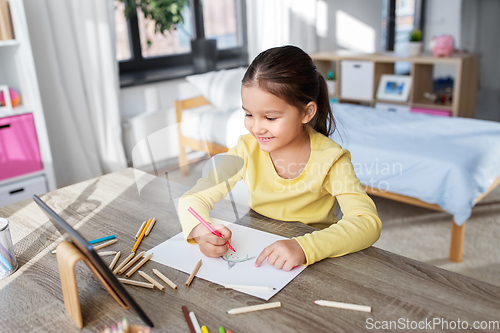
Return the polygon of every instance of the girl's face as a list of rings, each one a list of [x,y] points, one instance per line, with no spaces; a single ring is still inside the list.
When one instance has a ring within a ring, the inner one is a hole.
[[[316,110],[312,113],[302,112],[294,106],[290,105],[282,99],[262,89],[255,85],[251,86],[243,86],[241,92],[243,109],[245,112],[245,126],[250,133],[258,140],[259,145],[262,150],[269,153],[277,151],[285,147],[289,147],[297,142],[301,142],[302,137],[305,133],[302,125],[309,122]]]

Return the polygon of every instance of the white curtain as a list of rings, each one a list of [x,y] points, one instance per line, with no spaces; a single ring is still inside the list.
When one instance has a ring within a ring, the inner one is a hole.
[[[120,123],[118,66],[115,55],[114,24],[114,5],[112,0],[24,0],[30,36],[53,158],[57,185],[60,187],[125,168],[126,162],[122,141]]]
[[[318,0],[246,0],[248,24],[247,25],[249,56],[251,62],[260,52],[272,47],[291,44],[302,48],[305,52],[310,53],[317,51],[317,34],[316,30],[317,4]]]

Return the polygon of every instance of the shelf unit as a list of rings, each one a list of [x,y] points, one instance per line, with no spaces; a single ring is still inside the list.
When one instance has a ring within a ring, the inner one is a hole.
[[[47,191],[55,190],[56,186],[52,159],[45,120],[30,41],[24,7],[22,0],[9,0],[11,16],[15,39],[0,41],[0,85],[6,85],[17,90],[21,97],[21,104],[9,110],[5,108],[0,108],[0,119],[6,120],[6,117],[18,116],[32,113],[42,168],[39,170],[0,180],[0,206],[13,202],[6,200],[2,201],[2,193],[7,188],[14,188],[19,185],[37,181],[44,184]],[[31,193],[29,188],[24,191],[22,196],[16,197],[20,200],[28,198],[33,194],[42,194],[40,193]],[[8,148],[10,142],[6,142],[4,153]]]
[[[367,104],[374,107],[376,103],[389,103],[399,105],[406,105],[412,108],[417,108],[449,111],[451,116],[468,117],[474,117],[477,87],[478,87],[478,55],[474,53],[453,54],[449,57],[434,57],[429,52],[417,57],[412,57],[391,53],[357,54],[343,52],[319,52],[311,55],[321,73],[325,73],[329,70],[335,70],[337,79],[336,88],[334,96],[339,102]],[[342,98],[341,83],[342,78],[341,65],[342,61],[367,61],[373,63],[373,71],[371,77],[373,81],[373,87],[370,99],[362,99]],[[376,95],[381,76],[385,74],[394,74],[395,62],[407,62],[411,64],[410,76],[412,76],[412,82],[408,102],[398,102],[376,99]],[[454,65],[455,71],[453,89],[453,101],[449,104],[442,104],[434,103],[423,96],[425,92],[433,93],[433,70],[435,66],[440,64],[449,65]]]

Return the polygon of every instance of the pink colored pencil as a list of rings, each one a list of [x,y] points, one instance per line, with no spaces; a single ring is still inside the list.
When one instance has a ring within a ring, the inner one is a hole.
[[[201,222],[210,232],[218,237],[224,238],[224,236],[223,236],[219,233],[207,222],[196,212],[194,210],[192,207],[189,207],[188,210],[191,214]],[[229,248],[235,252],[236,252],[229,242],[227,242]]]

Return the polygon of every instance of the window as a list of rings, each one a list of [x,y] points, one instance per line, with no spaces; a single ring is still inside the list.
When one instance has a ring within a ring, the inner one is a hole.
[[[191,37],[203,35],[208,39],[216,39],[218,51],[218,68],[228,68],[248,65],[246,33],[245,1],[239,0],[204,0],[202,7],[199,0],[192,0],[184,12],[184,23],[164,34],[154,32],[154,22],[145,18],[140,9],[134,17],[126,18],[124,14],[125,3],[115,0],[115,23],[117,59],[119,63],[121,87],[152,82],[189,75],[193,73],[191,53]],[[202,8],[202,17],[194,15]]]
[[[410,31],[414,29],[423,30],[423,17],[425,0],[383,0],[382,42],[382,46],[384,50],[397,52],[404,49],[408,42],[408,35]]]
[[[409,33],[414,29],[422,30],[423,23],[422,19],[424,0],[383,0],[382,43],[382,47],[387,51],[392,51],[403,54],[407,51],[409,39]],[[404,74],[409,72],[410,68],[409,63],[396,63],[395,74]]]

